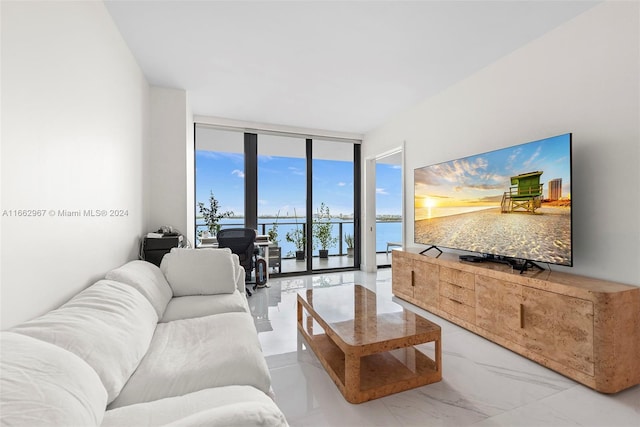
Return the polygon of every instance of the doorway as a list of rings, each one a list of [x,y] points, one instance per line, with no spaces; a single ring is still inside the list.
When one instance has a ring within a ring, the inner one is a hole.
[[[363,233],[364,247],[364,266],[366,271],[374,272],[380,267],[391,267],[392,251],[404,246],[405,242],[404,233],[405,206],[404,199],[404,145],[367,159],[365,166],[365,222],[367,226]]]
[[[376,158],[376,232],[375,236],[376,262],[376,267],[390,267],[393,248],[403,247],[403,212],[402,151],[398,151],[382,157]]]

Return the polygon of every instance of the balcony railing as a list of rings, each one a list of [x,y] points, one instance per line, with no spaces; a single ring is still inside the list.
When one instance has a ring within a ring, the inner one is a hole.
[[[295,258],[295,245],[287,241],[285,237],[288,231],[293,231],[298,227],[302,227],[303,231],[306,231],[306,224],[299,222],[278,220],[270,221],[260,218],[257,230],[258,234],[266,235],[273,225],[277,224],[278,239],[278,244],[282,249],[282,258]],[[386,248],[386,243],[390,241],[401,241],[402,237],[401,220],[377,220],[376,252],[385,252]],[[342,256],[347,254],[347,246],[344,238],[346,234],[354,235],[354,222],[346,220],[337,220],[329,222],[334,225],[333,229],[332,236],[337,238],[337,245],[329,249],[329,256]],[[221,224],[221,228],[244,227],[244,223],[241,218],[224,219]],[[206,230],[206,224],[202,222],[196,222],[196,233]],[[312,255],[317,257],[317,247]]]

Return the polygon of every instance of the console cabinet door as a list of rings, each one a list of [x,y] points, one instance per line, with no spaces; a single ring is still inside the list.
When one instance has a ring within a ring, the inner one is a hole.
[[[566,366],[580,371],[590,375],[594,375],[594,358],[593,354],[594,344],[594,311],[592,302],[578,298],[532,288],[524,286],[522,293],[523,315],[523,345],[529,350],[547,357]]]
[[[481,328],[489,332],[515,343],[520,343],[522,334],[521,323],[521,303],[522,287],[517,284],[481,275],[476,275],[475,291],[476,297],[476,325]]]
[[[414,297],[423,303],[423,307],[428,308],[438,308],[439,292],[439,274],[440,266],[426,262],[422,262],[414,260],[415,265],[414,282]]]
[[[399,297],[412,298],[414,297],[414,269],[415,271],[414,263],[415,261],[405,255],[400,251],[394,251],[392,259],[392,290],[395,295]]]

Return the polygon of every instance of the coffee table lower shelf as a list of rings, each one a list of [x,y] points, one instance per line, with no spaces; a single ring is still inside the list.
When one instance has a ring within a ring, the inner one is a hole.
[[[351,403],[360,403],[391,394],[440,381],[442,376],[439,360],[440,342],[436,341],[436,362],[413,346],[404,347],[389,351],[359,356],[354,354],[348,357],[331,339],[327,334],[318,334],[310,335],[300,323],[297,327],[347,401]],[[345,378],[345,372],[350,373]]]

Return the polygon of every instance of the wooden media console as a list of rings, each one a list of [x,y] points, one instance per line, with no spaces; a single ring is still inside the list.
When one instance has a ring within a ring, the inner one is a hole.
[[[392,259],[392,285],[394,295],[456,324],[598,391],[605,393],[615,393],[640,383],[640,288],[633,286],[564,273],[545,271],[528,271],[523,274],[507,265],[492,263],[469,263],[459,261],[457,255],[446,253],[437,258],[408,251],[395,250]]]

